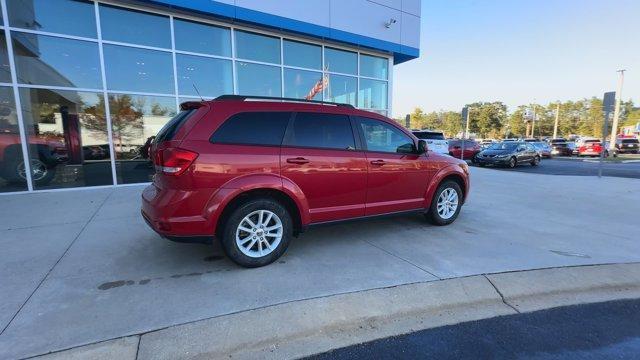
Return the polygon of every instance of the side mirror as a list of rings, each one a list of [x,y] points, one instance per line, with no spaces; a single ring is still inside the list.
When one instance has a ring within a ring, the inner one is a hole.
[[[427,152],[427,144],[425,140],[421,139],[419,140],[418,141],[418,146],[417,150],[418,154],[423,154]]]

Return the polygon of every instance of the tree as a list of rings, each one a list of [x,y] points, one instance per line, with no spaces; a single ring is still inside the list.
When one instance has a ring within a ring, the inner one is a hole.
[[[488,137],[500,137],[502,133],[502,129],[506,120],[507,108],[505,104],[501,102],[479,102],[468,105],[469,109],[469,131],[478,135],[483,138]]]

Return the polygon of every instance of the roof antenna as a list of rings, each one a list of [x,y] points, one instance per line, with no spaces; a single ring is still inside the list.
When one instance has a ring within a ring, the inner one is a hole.
[[[196,83],[192,83],[193,87],[200,98],[202,102],[203,101],[204,101],[203,97],[202,97],[195,84]]]

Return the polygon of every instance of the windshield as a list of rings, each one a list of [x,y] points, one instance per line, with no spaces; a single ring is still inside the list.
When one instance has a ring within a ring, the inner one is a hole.
[[[507,150],[511,151],[515,149],[516,149],[519,144],[514,142],[504,142],[502,143],[496,143],[492,145],[487,149],[492,150]]]
[[[419,139],[442,140],[445,140],[443,133],[433,132],[414,132],[414,135]]]
[[[638,143],[640,142],[636,139],[626,139],[622,140],[622,143]]]

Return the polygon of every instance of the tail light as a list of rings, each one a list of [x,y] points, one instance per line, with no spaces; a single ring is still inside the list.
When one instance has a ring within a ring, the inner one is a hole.
[[[198,153],[179,148],[168,148],[160,151],[155,151],[154,158],[154,164],[161,172],[167,175],[178,176],[185,172],[198,157]]]

